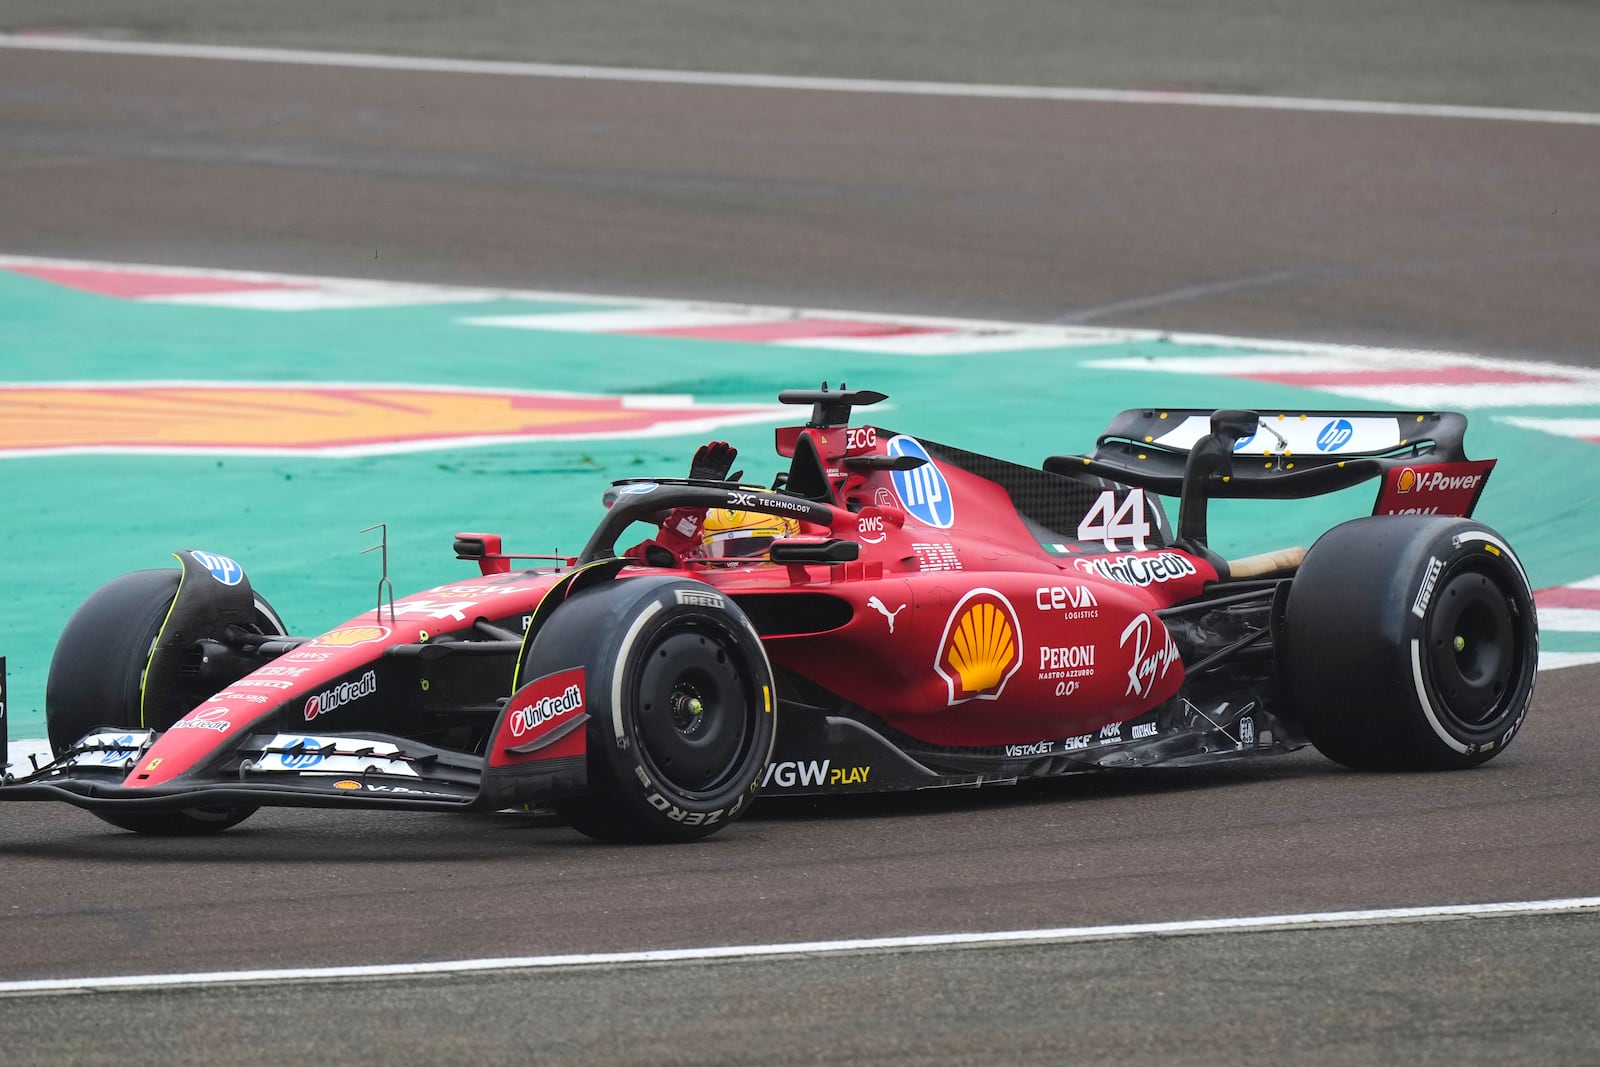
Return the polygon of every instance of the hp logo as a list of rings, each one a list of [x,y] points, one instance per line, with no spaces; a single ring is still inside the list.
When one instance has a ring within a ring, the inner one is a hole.
[[[1316,437],[1316,446],[1320,452],[1337,452],[1351,442],[1354,434],[1353,425],[1348,419],[1340,418],[1328,423]]]
[[[320,752],[309,747],[316,739],[308,738],[300,738],[285,747],[289,750],[280,753],[281,765],[287,770],[304,770],[320,764],[324,757]]]
[[[243,577],[243,567],[229,557],[202,551],[193,551],[189,554],[199,563],[220,583],[229,586],[236,586]]]
[[[939,528],[949,528],[953,522],[953,504],[948,483],[923,446],[912,437],[897,436],[888,442],[887,451],[892,456],[914,456],[928,461],[910,470],[891,472],[891,478],[903,509],[924,524]]]

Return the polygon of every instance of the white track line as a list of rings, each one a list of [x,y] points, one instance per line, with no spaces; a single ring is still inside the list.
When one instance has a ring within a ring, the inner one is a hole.
[[[420,963],[110,976],[0,982],[0,996],[119,991],[138,989],[389,978],[511,970],[520,971],[799,956],[808,957],[1002,945],[1030,945],[1222,933],[1268,931],[1600,911],[1600,896],[1552,900],[1363,910],[1169,922],[1076,927],[678,949],[474,959]]]
[[[1318,377],[1355,370],[1397,371],[1397,356],[1404,358],[1404,371],[1418,382],[1428,383],[1430,373],[1437,373],[1444,381],[1463,365],[1463,354],[1432,351],[1399,351],[1374,348],[1362,349],[1326,344],[1307,354],[1243,355],[1191,357],[1171,356],[1103,359],[1089,364],[1097,368],[1151,372],[1238,376],[1289,375],[1314,383]],[[1543,376],[1584,383],[1600,384],[1600,372],[1570,365],[1479,356],[1466,365],[1504,371],[1528,378]]]
[[[1600,652],[1561,652],[1541,651],[1539,658],[1539,669],[1543,671],[1556,670],[1572,667],[1600,663]]]
[[[1271,353],[1264,357],[1233,362],[1231,357],[1195,357],[1191,367],[1183,357],[1094,360],[1085,365],[1093,368],[1228,374],[1268,366],[1292,353],[1307,358],[1306,370],[1322,366],[1349,369],[1351,363],[1370,365],[1466,366],[1544,374],[1582,382],[1600,382],[1600,371],[1555,362],[1511,360],[1443,349],[1414,349],[1178,331],[1069,325],[1060,327],[1034,322],[890,313],[853,309],[748,304],[616,294],[573,293],[567,291],[394,283],[396,288],[416,293],[418,302],[461,303],[461,293],[479,299],[543,301],[594,306],[610,312],[616,305],[657,309],[664,314],[680,311],[703,313],[732,320],[828,318],[963,331],[978,334],[1059,332],[1062,347],[1166,340],[1176,344]],[[330,288],[386,287],[387,283],[379,279],[41,257],[0,253],[0,270],[39,268],[130,272]]]
[[[626,308],[603,311],[500,315],[459,319],[465,325],[551,331],[594,333],[639,332],[706,327],[717,327],[788,321],[792,316],[780,315],[740,314],[733,311],[697,310],[690,308]]]
[[[1537,610],[1541,630],[1569,632],[1600,633],[1600,610],[1576,608],[1554,608],[1544,607]]]
[[[454,293],[441,293],[436,287],[408,286],[400,284],[377,283],[370,285],[329,286],[316,289],[270,289],[142,296],[134,299],[141,303],[272,311],[307,311],[342,310],[431,304],[488,302],[501,298],[496,293],[467,289]]]
[[[1098,331],[1077,333],[1070,327],[1042,326],[1032,330],[1017,327],[1002,329],[970,329],[953,331],[880,336],[816,336],[772,342],[779,346],[911,356],[969,355],[987,351],[1010,352],[1030,349],[1093,346],[1117,343]]]
[[[1512,416],[1502,416],[1499,421],[1525,428],[1563,436],[1600,441],[1600,418],[1536,418]]]
[[[1278,359],[1290,352],[1329,359],[1343,365],[1349,360],[1386,365],[1409,361],[1497,368],[1519,368],[1531,374],[1545,372],[1571,376],[1596,375],[1592,370],[1556,363],[1504,360],[1463,352],[1382,347],[1173,331],[1085,326],[1052,327],[1042,323],[878,312],[851,309],[742,304],[617,294],[580,294],[554,290],[474,288],[466,291],[513,300],[544,301],[602,306],[611,305],[714,313],[732,318],[829,318],[968,331],[978,334],[1059,330],[1064,346],[1167,340],[1178,344],[1274,353]],[[69,259],[0,253],[0,269],[54,268],[72,270],[120,271],[292,285],[340,287],[383,284],[381,280],[330,276]],[[457,286],[398,283],[408,288],[439,295],[439,303],[453,303],[449,295],[463,290]],[[1122,369],[1150,369],[1150,359],[1093,361],[1088,366]]]
[[[883,80],[625,68],[261,48],[28,35],[0,34],[0,48],[337,67],[357,69],[637,82],[744,88],[1101,103],[1114,103],[1509,121],[1600,126],[1600,113],[1230,94]]]

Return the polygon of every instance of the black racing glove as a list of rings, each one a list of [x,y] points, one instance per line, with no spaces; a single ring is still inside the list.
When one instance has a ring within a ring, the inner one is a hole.
[[[729,474],[737,454],[737,449],[724,441],[713,441],[698,448],[693,459],[689,475],[690,479],[724,481],[731,479]],[[732,477],[737,481],[744,474],[740,471]]]

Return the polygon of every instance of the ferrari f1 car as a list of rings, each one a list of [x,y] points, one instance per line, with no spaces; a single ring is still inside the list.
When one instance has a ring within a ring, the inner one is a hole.
[[[852,421],[852,412],[884,394],[823,387],[779,396],[811,410],[808,422],[775,432],[786,467],[771,487],[718,478],[625,479],[605,491],[606,512],[577,557],[509,556],[494,533],[460,533],[453,550],[480,573],[378,604],[323,634],[293,636],[232,558],[198,550],[176,552],[180,568],[129,573],[98,589],[68,622],[51,665],[45,705],[53,757],[0,784],[0,799],[68,801],[126,830],[202,834],[235,825],[263,805],[475,811],[548,804],[580,831],[600,839],[670,841],[706,837],[733,822],[759,794],[843,793],[983,785],[1112,768],[1188,766],[1314,747],[1357,769],[1465,769],[1497,756],[1522,726],[1535,682],[1538,632],[1528,577],[1507,539],[1470,517],[1495,462],[1466,459],[1461,413],[1135,409],[1117,415],[1091,452],[1025,466]],[[1230,561],[1208,546],[1207,507],[1212,498],[1302,498],[1377,481],[1374,513],[1336,525],[1312,544]],[[754,518],[759,553],[705,553],[695,532],[717,510]],[[638,523],[657,534],[644,551],[618,552],[619,538]]]

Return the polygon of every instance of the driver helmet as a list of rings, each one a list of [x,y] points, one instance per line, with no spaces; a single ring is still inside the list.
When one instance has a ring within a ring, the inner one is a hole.
[[[795,536],[799,531],[799,523],[793,519],[757,512],[718,508],[707,511],[702,532],[701,558],[715,560],[765,558],[774,539]]]

